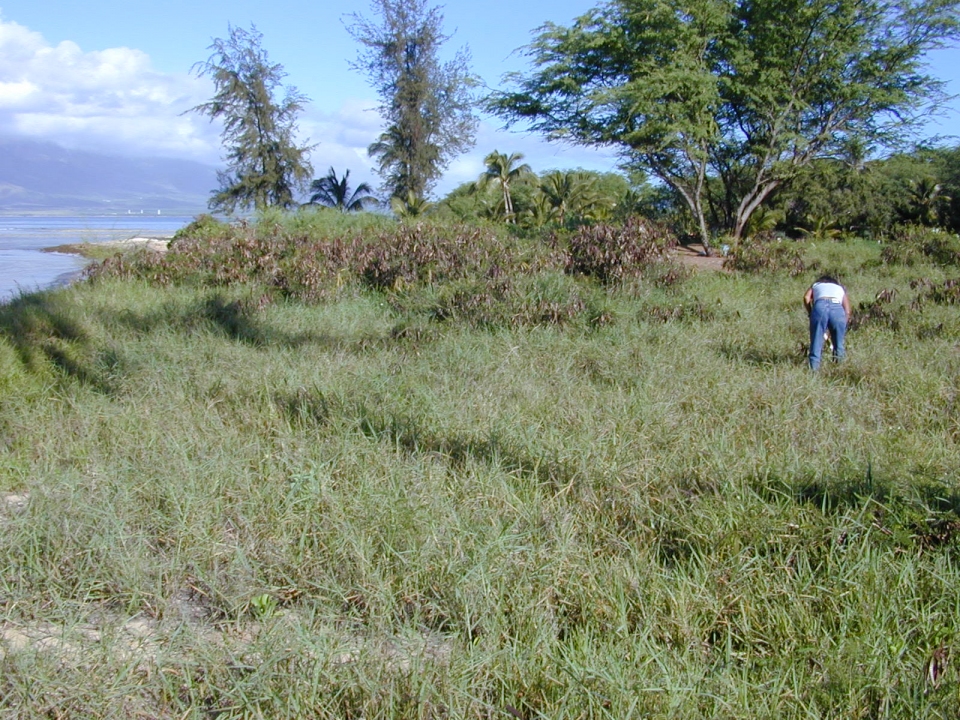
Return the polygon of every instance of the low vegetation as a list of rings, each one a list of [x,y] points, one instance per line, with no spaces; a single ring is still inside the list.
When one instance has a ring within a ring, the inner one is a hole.
[[[642,224],[627,230],[600,226],[529,241],[507,231],[321,213],[268,217],[242,228],[203,219],[175,239],[166,255],[132,253],[105,261],[73,287],[19,297],[0,311],[0,717],[302,718],[665,718],[956,717],[960,711],[960,484],[960,318],[957,309],[960,268],[922,250],[904,265],[874,241],[785,242],[718,273],[675,265],[669,232]],[[850,288],[856,312],[847,361],[813,374],[806,369],[802,291],[818,272],[836,273]]]

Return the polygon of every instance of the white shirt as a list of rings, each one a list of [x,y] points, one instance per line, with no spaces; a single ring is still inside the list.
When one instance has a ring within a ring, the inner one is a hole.
[[[841,303],[845,294],[843,287],[838,284],[825,282],[813,283],[812,289],[813,295],[813,302],[823,299],[826,299],[836,303]]]

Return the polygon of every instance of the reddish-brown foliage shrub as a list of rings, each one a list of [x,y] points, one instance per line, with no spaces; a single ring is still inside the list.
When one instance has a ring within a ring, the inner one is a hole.
[[[307,301],[315,301],[348,284],[357,283],[380,290],[399,290],[427,284],[448,282],[466,278],[525,275],[560,266],[560,255],[541,244],[498,235],[486,229],[425,224],[397,226],[393,231],[320,237],[285,233],[282,227],[220,226],[213,233],[208,225],[197,225],[195,234],[183,230],[165,255],[125,255],[90,267],[87,277],[138,277],[162,284],[187,282],[215,286],[243,283],[261,283],[284,295]]]
[[[764,232],[735,244],[730,250],[723,263],[724,268],[745,273],[776,272],[788,272],[790,276],[795,277],[807,271],[807,267],[802,259],[800,249],[794,242],[782,239],[768,232]]]
[[[590,276],[605,284],[617,283],[630,276],[640,276],[652,265],[666,261],[669,257],[669,250],[677,245],[676,237],[664,226],[643,218],[632,218],[622,226],[603,224],[582,227],[570,238],[566,263],[566,269],[569,274]]]
[[[920,290],[915,301],[917,307],[928,301],[942,305],[955,305],[960,304],[960,279],[948,279],[941,283],[936,283],[924,278],[911,281],[911,289]]]

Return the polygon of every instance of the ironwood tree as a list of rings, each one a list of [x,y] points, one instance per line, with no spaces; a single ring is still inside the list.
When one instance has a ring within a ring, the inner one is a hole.
[[[477,124],[473,109],[472,89],[477,82],[469,69],[469,55],[466,49],[459,50],[451,61],[441,62],[439,51],[449,37],[442,31],[443,17],[438,8],[428,6],[425,0],[374,0],[371,6],[373,19],[353,14],[348,29],[362,47],[354,66],[365,73],[381,99],[379,110],[385,122],[385,130],[367,150],[377,163],[386,194],[405,202],[411,198],[424,199],[452,158],[473,146]]]
[[[268,207],[290,208],[296,205],[295,195],[304,188],[312,173],[308,157],[311,146],[297,142],[297,119],[308,99],[294,87],[282,85],[286,74],[281,65],[271,63],[262,45],[262,36],[253,25],[250,30],[229,26],[228,37],[212,41],[210,58],[193,66],[197,75],[209,77],[214,83],[215,93],[213,98],[191,110],[222,122],[222,139],[227,169],[218,173],[219,189],[214,192],[209,202],[209,208],[230,214],[237,210],[262,210]]]

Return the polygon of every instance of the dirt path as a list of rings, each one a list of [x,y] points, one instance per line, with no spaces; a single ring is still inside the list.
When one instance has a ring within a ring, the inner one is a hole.
[[[679,261],[685,265],[699,269],[718,270],[723,270],[723,258],[716,250],[714,255],[708,257],[704,252],[703,244],[691,244],[689,245],[681,245],[676,248],[674,252]]]

